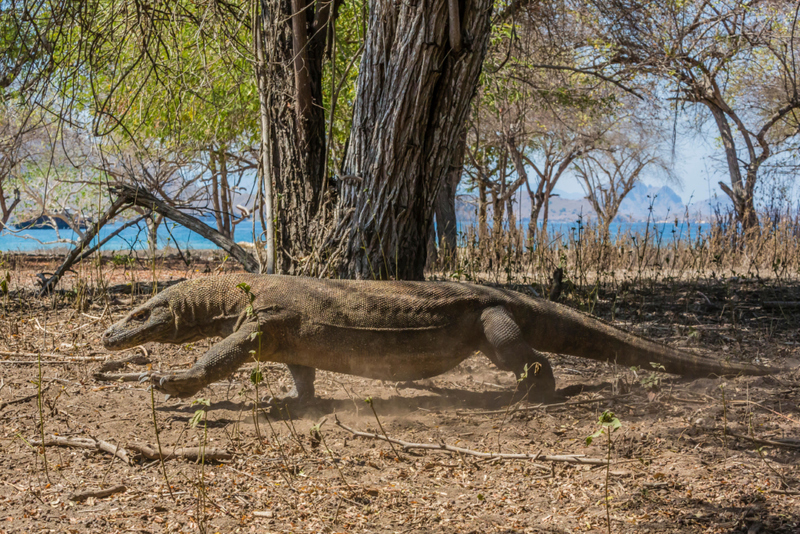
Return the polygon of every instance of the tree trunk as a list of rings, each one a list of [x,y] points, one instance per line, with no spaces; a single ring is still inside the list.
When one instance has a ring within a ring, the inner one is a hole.
[[[416,3],[376,0],[370,3],[369,28],[361,62],[349,145],[342,172],[359,178],[341,184],[340,199],[336,232],[347,236],[348,244],[336,271],[339,276],[364,279],[377,278],[422,279],[425,263],[429,230],[435,198],[441,182],[450,170],[453,148],[458,145],[476,86],[488,42],[492,4],[491,0],[465,0],[462,18],[462,52],[456,53],[450,49],[448,37],[448,5],[446,0],[428,0]]]
[[[222,212],[222,228],[220,231],[228,238],[233,239],[232,214],[233,210],[230,187],[228,180],[228,174],[226,148],[223,144],[220,148],[218,156],[219,167],[220,201]]]
[[[487,194],[485,182],[480,181],[478,185],[479,198],[478,213],[478,239],[481,247],[484,245],[488,236],[487,213]]]
[[[438,261],[437,240],[436,232],[432,224],[429,229],[429,233],[428,237],[427,246],[426,270],[431,270],[435,268]],[[437,219],[437,226],[439,224]]]
[[[0,179],[0,212],[0,229],[5,228],[10,217],[14,210],[21,200],[19,190],[15,188],[14,191],[14,199],[9,207],[7,206],[5,194],[2,188],[2,182]]]
[[[219,172],[217,164],[217,156],[212,146],[208,148],[209,165],[209,169],[211,173],[211,190],[212,204],[214,211],[214,216],[218,231],[225,234],[223,226],[222,213],[222,208],[220,200],[220,195]]]
[[[740,164],[734,140],[730,126],[722,110],[712,103],[704,102],[711,112],[718,127],[725,152],[731,184],[730,186],[722,182],[719,182],[720,187],[730,198],[733,204],[737,221],[742,225],[742,229],[746,231],[758,227],[758,221],[754,204],[754,190],[756,179],[754,171],[749,171],[746,185],[742,180]]]
[[[435,210],[439,247],[443,257],[443,267],[447,269],[451,268],[457,249],[457,240],[456,193],[462,175],[464,154],[466,146],[466,129],[464,131],[457,148],[453,153],[453,160],[437,195]]]
[[[264,61],[265,102],[263,108],[267,115],[269,154],[269,169],[265,169],[265,178],[274,180],[276,197],[280,199],[280,205],[276,205],[276,234],[277,270],[288,273],[299,270],[299,261],[308,256],[312,248],[311,237],[315,217],[319,210],[325,155],[325,125],[322,95],[322,64],[326,31],[317,31],[315,23],[327,24],[327,20],[314,22],[318,11],[327,11],[327,5],[317,10],[302,0],[293,2],[305,11],[294,17],[291,0],[261,0]],[[302,50],[294,50],[292,25],[305,31],[306,37],[322,35],[322,41],[318,38],[302,39],[296,43]]]

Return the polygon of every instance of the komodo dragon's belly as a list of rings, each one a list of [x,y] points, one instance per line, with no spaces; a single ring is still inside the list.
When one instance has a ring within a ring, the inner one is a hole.
[[[321,324],[305,324],[295,339],[279,351],[275,359],[284,363],[304,365],[329,371],[377,379],[402,381],[422,379],[438,375],[453,368],[479,348],[481,331],[472,318],[466,317],[448,324],[426,327],[377,329]]]

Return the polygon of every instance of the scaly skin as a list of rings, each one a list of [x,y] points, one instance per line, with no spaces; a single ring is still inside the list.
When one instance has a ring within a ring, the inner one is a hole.
[[[215,336],[223,336],[189,371],[176,374],[151,373],[150,380],[156,389],[176,397],[189,397],[212,382],[226,378],[255,355],[261,360],[287,364],[296,384],[292,397],[305,401],[314,397],[314,369],[319,369],[377,379],[404,381],[426,378],[446,372],[478,350],[487,355],[499,368],[523,377],[523,389],[539,400],[553,397],[555,382],[550,363],[539,351],[565,354],[649,368],[652,361],[661,364],[667,372],[688,376],[731,375],[766,375],[776,370],[751,364],[719,362],[636,336],[562,305],[532,298],[510,291],[454,282],[383,282],[332,280],[274,275],[235,274],[188,281],[172,286],[132,311],[103,334],[103,343],[107,349],[118,350],[149,342],[184,343]],[[236,285],[247,283],[254,298],[251,309],[248,295]]]

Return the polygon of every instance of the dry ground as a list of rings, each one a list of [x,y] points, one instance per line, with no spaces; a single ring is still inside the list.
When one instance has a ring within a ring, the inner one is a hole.
[[[93,376],[105,357],[120,359],[133,353],[105,354],[97,335],[139,299],[124,282],[150,280],[147,265],[90,267],[70,275],[60,286],[67,293],[39,299],[33,296],[34,273],[55,268],[50,258],[6,258],[0,273],[11,272],[10,293],[0,308],[0,532],[603,532],[608,532],[604,495],[608,484],[612,532],[800,533],[800,377],[793,371],[765,378],[685,380],[568,357],[553,357],[563,402],[626,396],[594,403],[532,407],[513,413],[502,410],[514,390],[514,379],[477,354],[451,372],[414,387],[318,372],[319,403],[288,418],[261,410],[253,423],[255,393],[246,368],[228,382],[205,389],[207,426],[189,424],[199,406],[155,396],[155,411],[162,448],[203,444],[232,452],[232,459],[199,463],[173,458],[164,463],[171,493],[159,463],[132,455],[130,465],[106,452],[31,444],[40,434],[101,439],[124,449],[135,443],[156,443],[150,392],[135,382],[97,382]],[[800,341],[797,332],[800,309],[764,307],[764,300],[800,301],[798,281],[714,279],[672,285],[642,284],[641,288],[601,294],[593,312],[642,334],[725,358],[763,361],[797,369]],[[351,428],[382,433],[366,398],[370,398],[387,435],[411,442],[444,443],[475,450],[606,457],[609,452],[605,435],[586,446],[583,439],[597,429],[598,414],[609,408],[620,418],[623,427],[614,433],[609,474],[604,467],[521,460],[490,460],[438,452],[393,450],[387,443],[353,436],[335,424],[334,415]],[[183,368],[191,364],[209,344],[146,346],[153,368]],[[156,266],[162,281],[218,271],[219,262],[209,259],[187,269],[172,261]],[[73,492],[124,484],[126,492],[77,502],[68,500]],[[276,365],[265,373],[274,389],[286,388],[288,375]],[[111,287],[93,298],[83,285]],[[311,436],[312,427],[322,421],[320,436]],[[37,396],[40,352],[42,395]],[[145,369],[134,364],[123,372]]]

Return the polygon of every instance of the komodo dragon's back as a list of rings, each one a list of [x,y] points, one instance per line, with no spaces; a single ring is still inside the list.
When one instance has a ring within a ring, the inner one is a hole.
[[[425,282],[399,281],[393,282],[313,279],[288,276],[273,276],[268,279],[270,285],[260,292],[254,303],[256,309],[275,306],[276,302],[302,313],[308,321],[317,324],[349,328],[375,330],[400,330],[433,329],[452,323],[455,319],[471,312],[479,315],[481,309],[488,305],[505,303],[508,299],[503,292],[490,288],[450,282]]]

